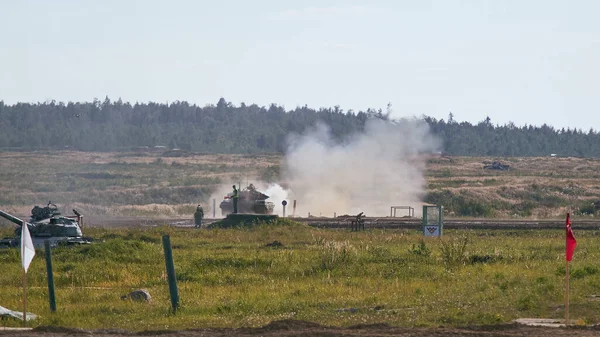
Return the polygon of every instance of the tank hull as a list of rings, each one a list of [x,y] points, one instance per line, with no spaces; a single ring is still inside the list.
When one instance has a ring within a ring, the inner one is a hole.
[[[49,239],[51,247],[64,246],[78,245],[85,244],[89,244],[93,242],[90,238],[80,237],[32,237],[33,246],[37,249],[43,249],[45,246],[45,241]],[[6,238],[0,240],[0,248],[15,248],[20,247],[20,238],[16,237],[14,238]]]
[[[243,199],[238,201],[238,213],[268,214],[273,214],[274,207],[274,203],[262,200],[249,201]],[[233,213],[233,199],[226,199],[221,202],[220,206],[223,217]]]

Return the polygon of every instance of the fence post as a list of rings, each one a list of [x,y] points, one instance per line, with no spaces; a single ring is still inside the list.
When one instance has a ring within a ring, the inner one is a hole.
[[[44,244],[45,246],[45,253],[47,272],[48,285],[49,297],[49,303],[51,312],[56,312],[55,286],[54,288],[53,270],[51,256],[51,248],[49,240],[45,240]]]
[[[166,268],[168,279],[170,295],[173,313],[176,313],[179,305],[179,298],[175,272],[171,246],[170,239],[169,235],[163,235],[162,240],[163,245],[166,264]]]

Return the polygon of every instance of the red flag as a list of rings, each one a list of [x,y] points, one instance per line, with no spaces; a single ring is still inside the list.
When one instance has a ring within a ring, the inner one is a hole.
[[[568,213],[567,212],[566,225],[566,259],[567,261],[571,261],[573,256],[574,251],[576,247],[576,240],[572,231],[570,218],[570,214]]]

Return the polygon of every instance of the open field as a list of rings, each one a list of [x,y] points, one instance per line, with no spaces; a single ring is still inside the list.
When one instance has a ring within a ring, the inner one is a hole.
[[[196,203],[202,202],[208,217],[212,215],[212,198],[222,198],[220,190],[228,190],[232,183],[261,182],[286,184],[279,177],[282,157],[277,155],[265,156],[241,155],[204,155],[162,150],[160,151],[111,153],[57,152],[0,152],[0,204],[3,210],[22,216],[28,215],[32,206],[51,200],[65,210],[77,207],[84,215],[107,217],[115,216],[191,218]],[[498,159],[477,157],[435,157],[428,160],[426,173],[427,182],[425,202],[443,204],[447,217],[502,218],[561,218],[568,209],[578,216],[590,217],[596,212],[591,202],[600,200],[600,160],[579,158],[500,158],[501,162],[512,166],[510,171],[484,170],[483,165]]]
[[[449,210],[451,216],[498,217],[522,217],[543,218],[562,217],[566,211],[589,214],[596,213],[591,203],[600,200],[600,160],[583,158],[553,158],[549,157],[529,158],[501,158],[500,162],[511,165],[511,171],[483,170],[483,165],[499,159],[494,158],[462,157],[444,157],[430,160],[428,164],[428,202],[439,203]]]
[[[279,178],[282,156],[196,155],[170,151],[129,153],[84,153],[80,152],[40,153],[0,153],[0,208],[25,218],[33,206],[51,200],[67,213],[73,207],[86,215],[85,235],[99,239],[94,245],[53,250],[58,313],[49,313],[43,252],[39,251],[29,271],[28,310],[42,316],[30,326],[54,326],[89,329],[119,328],[131,331],[197,329],[204,330],[173,332],[172,336],[282,335],[465,335],[595,335],[597,329],[581,328],[599,323],[600,270],[596,263],[600,257],[593,202],[600,199],[600,160],[576,158],[507,158],[500,160],[513,168],[508,171],[483,170],[483,165],[497,158],[437,157],[428,160],[426,202],[444,204],[447,218],[456,221],[484,218],[498,222],[543,219],[562,221],[566,210],[574,213],[574,223],[590,222],[586,231],[576,231],[578,246],[571,268],[571,317],[580,328],[552,330],[505,325],[520,317],[564,318],[564,231],[538,226],[523,230],[446,230],[446,238],[422,241],[422,235],[414,228],[383,229],[371,227],[365,232],[313,228],[281,219],[280,226],[265,225],[243,229],[195,230],[191,228],[167,226],[168,221],[190,220],[196,204],[202,202],[210,218],[210,197],[223,186],[246,180],[282,183]],[[0,252],[4,272],[0,274],[0,305],[15,310],[21,308],[21,274],[18,250],[4,250]],[[169,298],[160,236],[171,234],[182,306],[176,315],[169,314]],[[138,287],[150,290],[153,302],[146,304],[120,300],[120,296]],[[24,332],[20,335],[51,336],[87,334],[83,331],[62,331],[42,328],[33,332]],[[14,225],[1,221],[0,236],[11,235]],[[3,326],[19,326],[18,321],[2,321]],[[266,246],[278,240],[283,246]],[[127,229],[115,226],[127,222]]]
[[[413,230],[373,230],[362,232],[316,229],[282,219],[278,225],[262,225],[254,228],[201,230],[171,227],[115,229],[87,228],[87,234],[98,239],[97,244],[81,247],[57,248],[53,253],[58,312],[52,315],[48,309],[44,256],[39,250],[29,270],[28,310],[42,316],[31,326],[48,325],[89,329],[116,328],[136,331],[173,329],[259,327],[277,321],[289,319],[312,322],[327,326],[346,327],[362,324],[385,324],[395,327],[414,328],[455,327],[506,324],[519,317],[564,318],[564,230],[504,231],[448,230],[445,238],[422,241],[421,234]],[[600,254],[595,248],[600,244],[596,230],[576,232],[578,246],[571,268],[571,318],[580,326],[600,323],[600,303],[594,295],[600,294],[600,270],[597,265]],[[0,303],[5,307],[18,310],[21,306],[21,274],[18,250],[3,250],[0,255],[4,271],[0,276]],[[164,261],[160,239],[163,234],[171,234],[182,308],[176,315],[171,315]],[[120,300],[120,296],[136,288],[147,288],[153,298],[150,304]],[[20,326],[17,321],[3,321],[3,325]]]
[[[160,217],[158,216],[182,216],[191,217],[198,202],[203,202],[210,211],[209,198],[222,184],[230,186],[230,181],[239,182],[249,177],[260,177],[262,181],[272,179],[274,167],[279,165],[280,157],[275,156],[211,155],[198,155],[188,156],[184,153],[162,151],[158,152],[116,153],[57,152],[39,153],[0,153],[0,203],[4,210],[23,216],[27,216],[34,204],[43,204],[50,200],[66,211],[76,207],[87,215]]]

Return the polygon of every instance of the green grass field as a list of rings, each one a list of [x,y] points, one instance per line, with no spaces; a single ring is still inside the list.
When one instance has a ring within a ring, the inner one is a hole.
[[[29,326],[50,325],[84,328],[119,328],[134,330],[218,327],[260,326],[274,320],[291,318],[338,326],[381,322],[399,326],[453,326],[493,324],[507,322],[520,317],[564,318],[564,231],[446,231],[444,238],[425,238],[416,230],[368,230],[364,232],[314,229],[288,220],[279,220],[277,224],[235,229],[200,229],[163,227],[144,229],[110,229],[86,228],[86,235],[97,238],[96,244],[77,247],[63,247],[52,250],[58,310],[55,314],[49,311],[44,254],[40,249],[32,262],[28,275],[28,311],[42,316]],[[571,267],[571,318],[583,324],[600,323],[600,303],[587,297],[600,293],[599,240],[597,231],[575,231],[578,244]],[[22,273],[19,250],[0,250],[3,271],[0,275],[0,305],[17,311],[22,309]],[[167,280],[161,238],[165,233],[171,237],[182,308],[175,314],[171,314]],[[139,288],[146,288],[154,298],[150,304],[120,300],[120,296]],[[2,320],[4,326],[21,326],[19,321]],[[268,246],[278,240],[282,246]]]

